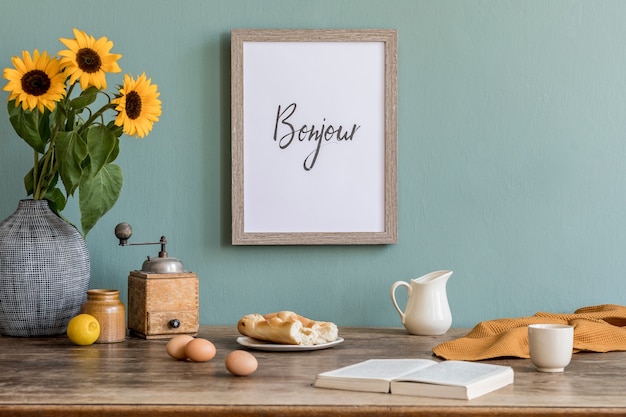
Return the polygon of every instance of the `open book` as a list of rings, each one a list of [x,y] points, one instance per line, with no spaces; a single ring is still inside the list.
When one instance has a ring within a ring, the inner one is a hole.
[[[438,362],[426,359],[373,359],[317,375],[314,383],[314,387],[361,391],[377,392],[408,395],[462,399],[472,399],[513,383],[514,373],[511,367],[505,366],[481,363],[460,361],[450,361]]]

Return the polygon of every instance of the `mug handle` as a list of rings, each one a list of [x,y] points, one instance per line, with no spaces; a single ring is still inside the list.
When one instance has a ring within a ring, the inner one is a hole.
[[[393,304],[396,310],[399,314],[403,325],[405,324],[405,315],[399,307],[395,297],[395,292],[398,287],[406,287],[408,295],[410,296],[411,289],[410,285],[406,282],[402,281],[398,281],[391,285],[390,293]]]

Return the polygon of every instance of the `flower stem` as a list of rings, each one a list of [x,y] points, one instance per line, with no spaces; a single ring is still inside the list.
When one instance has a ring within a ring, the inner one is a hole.
[[[39,158],[38,157],[38,153],[35,149],[34,154],[33,175],[33,199],[37,200],[40,199],[39,196],[38,184],[39,182],[39,174],[38,169],[39,165],[38,162]]]
[[[82,131],[89,127],[97,118],[102,116],[108,109],[112,109],[116,106],[114,104],[109,102],[101,107],[98,111],[95,112],[82,124],[77,132],[78,134],[82,133]]]
[[[36,200],[44,198],[48,188],[50,180],[54,177],[58,168],[55,163],[54,158],[54,152],[56,134],[52,134],[50,144],[43,156],[43,162],[41,170],[38,174],[38,178],[34,186],[33,198]]]

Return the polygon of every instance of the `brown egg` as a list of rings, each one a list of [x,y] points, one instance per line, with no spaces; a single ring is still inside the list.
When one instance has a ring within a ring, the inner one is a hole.
[[[235,350],[228,354],[225,360],[225,365],[227,370],[232,374],[238,376],[246,376],[255,372],[258,366],[258,361],[253,355],[246,351],[242,350]]]
[[[177,335],[172,338],[168,342],[166,346],[166,351],[170,357],[174,359],[181,360],[187,359],[186,355],[185,350],[186,345],[194,339],[191,335]]]
[[[200,338],[196,338],[188,343],[185,347],[185,353],[188,359],[194,362],[206,362],[214,358],[216,353],[216,349],[213,343],[206,339]]]

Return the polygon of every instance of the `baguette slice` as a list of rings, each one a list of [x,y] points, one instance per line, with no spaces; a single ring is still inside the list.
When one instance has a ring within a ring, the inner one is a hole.
[[[265,315],[257,314],[249,314],[241,318],[238,322],[238,331],[242,334],[257,339],[280,344],[284,344],[310,346],[330,342],[336,340],[338,336],[338,328],[333,322],[327,322],[315,321],[299,315],[290,311],[283,311]]]

